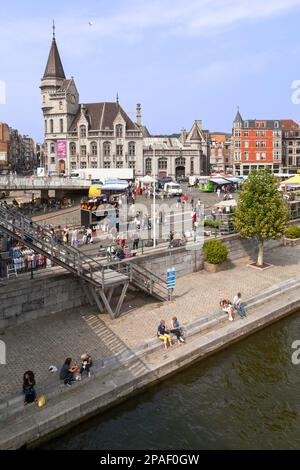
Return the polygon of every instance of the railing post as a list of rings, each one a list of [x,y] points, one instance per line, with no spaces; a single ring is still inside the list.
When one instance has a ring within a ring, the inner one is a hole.
[[[22,216],[21,221],[21,238],[24,243],[24,219]]]

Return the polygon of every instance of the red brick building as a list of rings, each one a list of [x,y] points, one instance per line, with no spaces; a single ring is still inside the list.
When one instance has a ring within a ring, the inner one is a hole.
[[[280,120],[275,120],[251,119],[243,120],[238,109],[233,125],[232,138],[232,148],[231,150],[234,173],[242,175],[247,175],[253,169],[268,168],[274,173],[279,173],[282,169],[283,165],[282,136],[282,124]]]
[[[0,123],[0,169],[1,169],[7,165],[9,152],[10,148],[10,136],[9,129],[8,125],[4,123]]]

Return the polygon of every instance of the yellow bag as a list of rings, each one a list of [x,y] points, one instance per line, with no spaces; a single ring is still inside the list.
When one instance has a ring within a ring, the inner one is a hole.
[[[45,406],[46,402],[46,399],[45,395],[42,395],[38,397],[37,402],[38,407],[41,408],[44,406]]]

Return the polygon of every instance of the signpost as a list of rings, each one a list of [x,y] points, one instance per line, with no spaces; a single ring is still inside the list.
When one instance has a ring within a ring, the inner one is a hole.
[[[174,267],[167,269],[167,285],[169,292],[169,297],[171,301],[172,299],[172,297],[175,286],[176,278],[176,274],[175,267]]]

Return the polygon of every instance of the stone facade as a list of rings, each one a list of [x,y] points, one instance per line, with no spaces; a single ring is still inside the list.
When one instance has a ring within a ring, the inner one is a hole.
[[[118,99],[114,102],[105,102],[80,104],[78,91],[74,79],[66,78],[58,50],[54,33],[48,60],[43,78],[41,82],[42,109],[45,129],[44,140],[44,156],[42,164],[48,174],[69,174],[77,169],[100,168],[132,168],[136,177],[155,172],[156,176],[160,176],[205,175],[209,170],[209,160],[208,131],[203,130],[201,121],[197,120],[190,131],[182,130],[181,135],[173,136],[151,137],[146,127],[142,125],[141,104],[136,104],[136,122],[133,122],[121,106]],[[153,155],[156,149],[158,154]]]

